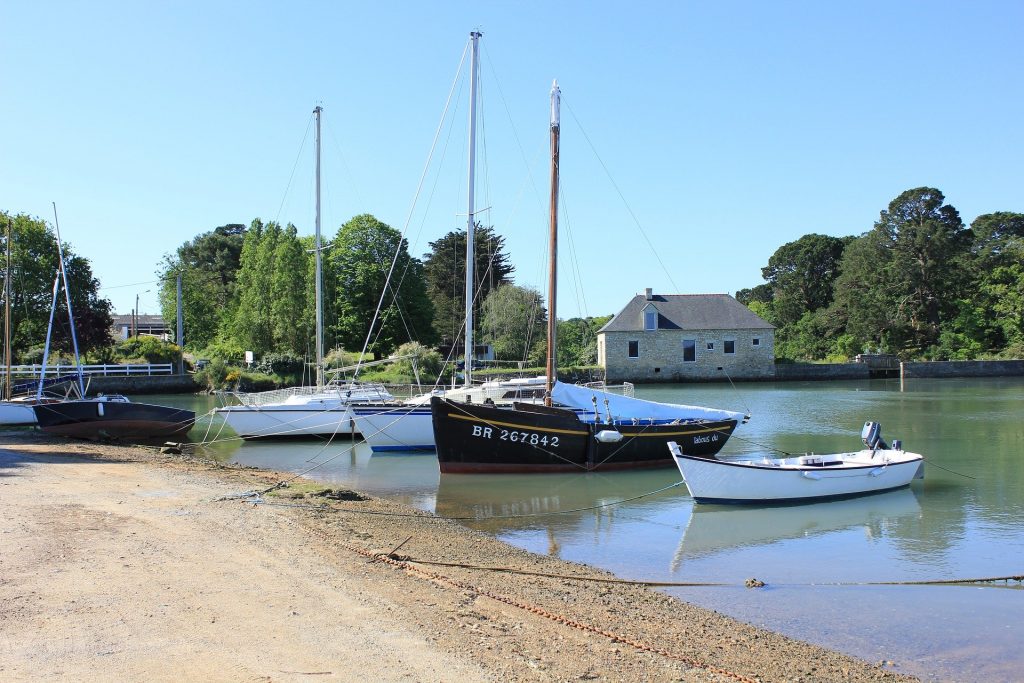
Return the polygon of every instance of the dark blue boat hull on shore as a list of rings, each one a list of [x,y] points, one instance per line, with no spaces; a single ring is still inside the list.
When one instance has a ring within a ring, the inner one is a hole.
[[[100,439],[107,438],[127,440],[184,439],[195,422],[195,412],[185,409],[124,401],[78,400],[34,406],[38,425],[45,432],[57,435],[88,439]]]

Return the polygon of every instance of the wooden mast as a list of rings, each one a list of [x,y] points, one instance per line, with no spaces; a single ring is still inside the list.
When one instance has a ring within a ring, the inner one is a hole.
[[[545,406],[551,406],[551,395],[557,376],[556,354],[557,350],[557,238],[558,226],[557,219],[559,180],[560,92],[556,79],[553,83],[551,94],[551,116],[550,123],[551,157],[549,260],[549,304],[548,311],[546,383]]]
[[[12,397],[12,389],[11,370],[12,364],[11,331],[10,302],[11,290],[12,244],[13,222],[9,217],[7,229],[6,252],[6,266],[4,288],[5,312],[5,343],[4,360],[6,369],[4,391],[4,399],[10,401]]]

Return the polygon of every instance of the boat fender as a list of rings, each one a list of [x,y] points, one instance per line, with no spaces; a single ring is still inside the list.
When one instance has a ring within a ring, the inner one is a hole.
[[[601,443],[617,443],[621,441],[623,437],[622,433],[616,430],[600,430],[595,436],[596,440]]]
[[[97,402],[97,414],[102,417],[105,416],[104,406],[103,402]]]
[[[816,481],[821,479],[820,473],[808,471],[803,471],[802,476],[808,479],[814,480]]]

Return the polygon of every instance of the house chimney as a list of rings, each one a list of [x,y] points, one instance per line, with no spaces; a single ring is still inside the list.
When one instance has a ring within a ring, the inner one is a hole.
[[[653,296],[653,292],[652,288],[646,288],[645,291],[645,297],[648,301],[652,300]]]

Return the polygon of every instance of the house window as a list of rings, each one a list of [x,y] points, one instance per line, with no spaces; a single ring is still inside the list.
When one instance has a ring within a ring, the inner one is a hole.
[[[639,358],[639,341],[628,341],[628,358]]]
[[[760,339],[756,337],[752,339],[752,346],[757,347],[760,345]]]
[[[735,340],[724,340],[723,345],[723,352],[726,354],[735,354]]]
[[[713,351],[714,349],[714,342],[707,342],[707,350],[709,351]]]
[[[644,330],[649,331],[656,330],[658,326],[658,311],[653,308],[649,308],[644,311]]]
[[[696,340],[683,340],[683,362],[695,362],[696,358]]]

